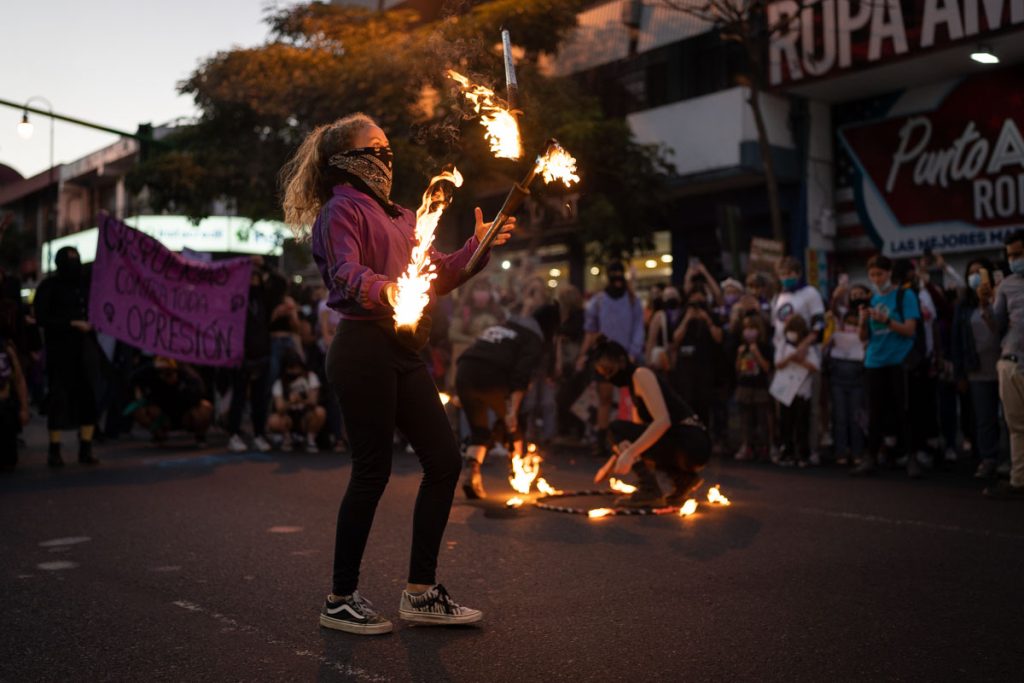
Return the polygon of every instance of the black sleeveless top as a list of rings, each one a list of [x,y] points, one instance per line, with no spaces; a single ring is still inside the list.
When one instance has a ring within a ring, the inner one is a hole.
[[[671,424],[678,424],[687,419],[695,416],[693,409],[684,401],[663,376],[655,372],[654,374],[656,378],[665,403],[669,413]],[[653,422],[653,417],[642,399],[637,396],[633,380],[629,382],[630,395],[641,419],[645,423]]]

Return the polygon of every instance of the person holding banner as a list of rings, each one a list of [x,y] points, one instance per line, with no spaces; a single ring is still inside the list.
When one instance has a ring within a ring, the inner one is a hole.
[[[300,240],[311,240],[314,259],[329,291],[328,305],[342,316],[325,362],[328,378],[339,397],[352,448],[353,471],[338,514],[332,591],[321,610],[320,625],[356,634],[390,633],[392,626],[357,591],[361,561],[377,506],[391,472],[393,431],[400,429],[417,454],[424,471],[414,510],[412,549],[408,582],[400,600],[399,616],[408,621],[446,625],[478,622],[483,613],[456,603],[436,578],[437,558],[462,464],[459,449],[435,386],[417,347],[429,331],[429,317],[421,321],[415,337],[397,334],[393,317],[398,278],[407,267],[414,244],[415,214],[390,200],[393,154],[386,134],[365,114],[353,114],[311,131],[282,172],[285,219]],[[446,294],[470,277],[464,270],[488,228],[478,207],[474,235],[454,254],[431,251],[430,258],[437,275],[432,285],[433,296]],[[506,243],[516,222],[510,220],[493,244]]]
[[[97,416],[96,401],[96,383],[100,350],[87,313],[88,287],[78,251],[72,247],[63,247],[55,255],[56,272],[39,285],[34,302],[36,318],[44,333],[48,383],[48,423],[49,435],[48,466],[56,468],[64,465],[61,450],[61,430],[79,429],[79,463],[93,466],[100,461],[93,455],[92,444]]]

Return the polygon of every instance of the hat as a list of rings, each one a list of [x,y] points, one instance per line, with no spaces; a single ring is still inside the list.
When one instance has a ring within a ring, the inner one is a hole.
[[[729,277],[720,283],[720,285],[723,290],[729,287],[732,287],[740,290],[741,292],[746,290],[743,284],[737,280],[731,277]]]
[[[625,268],[624,264],[620,261],[611,261],[606,267],[606,269],[609,274],[614,273],[625,274]]]
[[[154,368],[159,370],[170,369],[177,369],[177,363],[174,359],[162,356],[157,356],[154,360]]]

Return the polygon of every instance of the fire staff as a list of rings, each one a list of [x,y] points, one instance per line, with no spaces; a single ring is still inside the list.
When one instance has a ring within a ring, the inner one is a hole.
[[[283,170],[285,218],[300,238],[310,238],[314,258],[329,291],[328,305],[342,316],[326,360],[327,377],[339,397],[353,452],[351,477],[338,513],[332,593],[327,597],[320,616],[321,626],[359,634],[387,633],[393,626],[357,592],[360,564],[375,512],[391,471],[393,431],[397,428],[408,438],[425,471],[415,505],[408,585],[401,595],[399,616],[407,621],[440,624],[464,624],[481,620],[481,611],[458,605],[435,579],[437,558],[461,468],[459,449],[429,372],[418,352],[429,331],[429,319],[422,320],[414,336],[396,333],[393,315],[398,277],[407,267],[414,244],[415,214],[390,200],[393,154],[386,135],[369,116],[354,113],[311,132]],[[437,272],[432,294],[442,296],[472,276],[463,270],[488,226],[477,207],[475,233],[460,250],[451,254],[430,253]],[[510,237],[513,221],[494,243],[502,244]]]
[[[648,368],[636,366],[620,344],[601,338],[595,347],[593,354],[595,371],[615,386],[628,387],[634,406],[634,418],[632,422],[617,420],[609,426],[611,437],[617,443],[617,452],[598,473],[594,481],[599,481],[611,473],[626,474],[632,469],[638,478],[637,490],[630,496],[618,499],[616,504],[629,507],[659,507],[665,505],[681,505],[703,482],[698,473],[708,463],[712,444],[706,428],[694,412],[679,396],[664,379]],[[663,496],[654,470],[665,472],[673,482],[674,489],[667,497]]]

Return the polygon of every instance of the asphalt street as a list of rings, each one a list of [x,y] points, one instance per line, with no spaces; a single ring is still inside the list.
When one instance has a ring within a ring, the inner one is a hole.
[[[530,508],[509,514],[499,503],[510,494],[503,462],[489,463],[485,476],[496,504],[468,504],[458,496],[442,548],[440,578],[457,600],[485,611],[482,625],[452,629],[404,626],[397,619],[399,593],[404,584],[418,467],[414,456],[396,452],[393,477],[380,506],[364,563],[360,590],[397,623],[393,634],[364,638],[320,629],[317,614],[330,580],[336,510],[350,471],[347,457],[333,454],[227,454],[220,439],[201,452],[180,438],[161,448],[140,441],[116,442],[96,449],[104,463],[90,470],[72,461],[62,471],[48,471],[41,447],[28,450],[17,472],[0,479],[0,575],[3,585],[0,679],[7,681],[389,681],[1020,680],[1024,643],[1024,505],[983,500],[976,480],[942,473],[916,483],[890,472],[863,482],[834,469],[798,471],[729,463],[713,465],[705,478],[732,499],[731,507],[700,506],[695,516],[619,517],[596,519]],[[597,461],[568,453],[546,453],[543,475],[559,489],[586,489]],[[569,503],[598,508],[609,499],[580,499]]]

